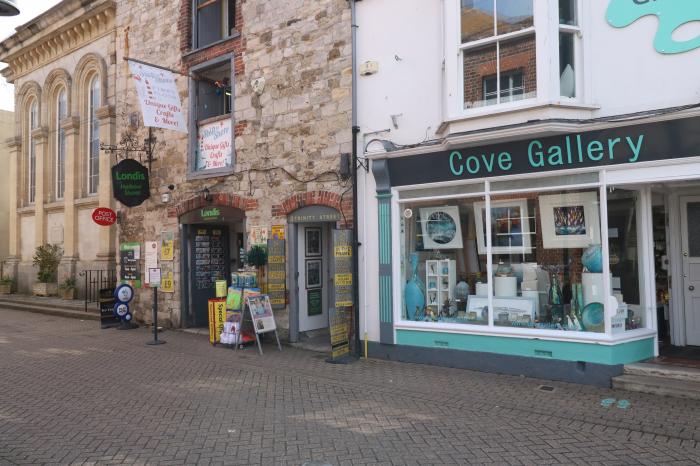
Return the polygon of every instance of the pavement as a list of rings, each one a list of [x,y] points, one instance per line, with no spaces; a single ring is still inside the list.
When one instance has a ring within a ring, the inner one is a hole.
[[[280,353],[269,340],[261,357],[253,347],[240,351],[211,346],[205,336],[169,331],[160,336],[168,343],[155,347],[144,344],[152,338],[145,328],[130,331],[100,330],[97,323],[0,309],[0,465],[29,464],[224,464],[306,465],[569,464],[700,464],[700,402],[555,382],[419,365],[372,360],[346,365],[327,364],[323,355],[286,346]]]

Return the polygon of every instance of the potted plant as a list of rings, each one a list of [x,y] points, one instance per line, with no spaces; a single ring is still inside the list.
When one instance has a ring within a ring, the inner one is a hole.
[[[37,296],[52,296],[57,294],[57,271],[62,255],[61,246],[50,244],[37,247],[33,260],[33,265],[38,268],[37,277],[39,282],[34,284],[33,289],[33,294]]]
[[[7,276],[3,276],[5,277],[0,278],[0,295],[4,295],[11,294],[14,283],[14,282],[13,278]]]
[[[61,299],[68,300],[75,300],[76,284],[76,280],[72,277],[68,277],[63,282],[58,285],[59,294]]]
[[[256,245],[251,247],[247,254],[247,263],[256,267],[257,269],[257,276],[258,286],[261,287],[264,281],[264,267],[267,262],[267,253],[266,248]]]

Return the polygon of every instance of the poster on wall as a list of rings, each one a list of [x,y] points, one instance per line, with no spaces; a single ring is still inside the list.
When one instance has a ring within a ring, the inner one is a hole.
[[[171,271],[164,271],[163,273],[160,290],[161,292],[170,293],[174,293],[175,289],[174,288],[174,273]]]
[[[249,245],[265,246],[267,245],[269,233],[268,227],[257,226],[253,226],[250,230],[249,237]]]
[[[334,306],[331,306],[329,317],[330,323],[331,353],[331,361],[347,357],[350,352],[350,340],[352,321],[353,297],[353,248],[352,230],[333,230],[334,289]]]
[[[136,287],[140,287],[141,283],[140,272],[140,243],[136,242],[120,243],[120,277],[122,281],[131,282]]]
[[[459,249],[463,248],[461,232],[461,225],[459,215],[459,210],[457,206],[446,206],[442,207],[420,208],[420,215],[422,223],[423,238],[423,242],[425,249]]]
[[[231,121],[230,117],[203,125],[198,128],[198,144],[197,163],[196,170],[207,170],[224,168],[232,166],[232,142]]]
[[[145,269],[147,272],[145,275],[145,282],[148,286],[150,283],[150,270],[158,268],[158,243],[155,241],[145,241]]]
[[[280,240],[284,240],[285,238],[285,226],[283,225],[273,225],[271,228],[271,235],[272,239]]]
[[[267,278],[268,282],[267,289],[269,297],[273,310],[280,310],[285,309],[286,305],[286,245],[284,239],[268,239],[268,253]]]
[[[161,232],[161,261],[174,261],[174,236],[173,232]]]
[[[145,127],[155,127],[187,133],[188,131],[182,109],[178,90],[172,72],[133,61],[129,61],[129,66],[139,99]]]

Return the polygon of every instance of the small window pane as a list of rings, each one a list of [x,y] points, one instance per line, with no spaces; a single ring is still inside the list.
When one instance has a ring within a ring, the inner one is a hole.
[[[100,87],[99,80],[96,76],[91,82],[90,103],[90,127],[89,144],[88,148],[89,152],[88,169],[88,194],[96,194],[99,187],[99,121],[96,115],[96,111],[100,104]]]
[[[524,37],[500,42],[500,68],[502,79],[501,102],[534,98],[537,90],[536,51],[535,33]]]
[[[576,0],[559,0],[559,16],[560,24],[567,25],[577,25],[576,10]]]
[[[560,95],[564,97],[572,98],[576,97],[576,84],[575,61],[575,42],[573,33],[562,32],[559,34],[560,44]]]
[[[56,126],[57,130],[56,165],[56,198],[60,199],[64,197],[65,185],[65,166],[66,144],[65,131],[60,126],[62,118],[63,120],[67,115],[67,102],[65,89],[60,91],[57,102]]]
[[[689,256],[695,258],[700,256],[700,203],[694,202],[687,203],[688,235]]]
[[[497,34],[500,35],[532,27],[534,23],[533,18],[533,0],[497,0]]]
[[[480,39],[490,37],[494,35],[494,0],[461,0],[461,32],[462,44]]]
[[[496,101],[496,68],[497,64],[496,45],[486,47],[472,50],[468,50],[464,52],[464,108],[476,108],[495,103]]]

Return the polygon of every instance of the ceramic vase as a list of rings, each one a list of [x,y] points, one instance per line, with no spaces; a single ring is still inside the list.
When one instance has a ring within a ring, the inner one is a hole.
[[[410,256],[411,274],[411,279],[407,281],[404,290],[404,301],[406,309],[406,315],[408,320],[415,320],[422,317],[425,306],[425,292],[418,276],[418,254],[413,252]]]

